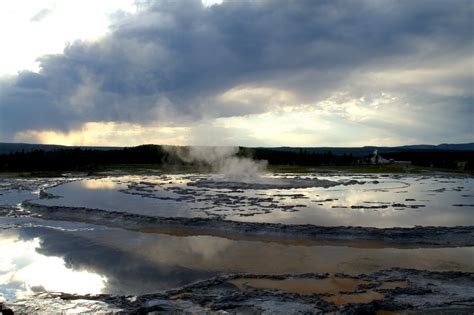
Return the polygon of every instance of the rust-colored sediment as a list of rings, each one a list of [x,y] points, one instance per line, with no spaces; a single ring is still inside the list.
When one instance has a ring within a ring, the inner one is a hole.
[[[287,279],[283,280],[267,279],[263,279],[241,278],[228,281],[230,283],[235,284],[240,290],[245,290],[247,286],[254,288],[267,289],[274,289],[289,292],[303,294],[317,294],[328,293],[333,294],[341,292],[348,292],[356,290],[359,285],[369,283],[366,281],[355,279],[331,277],[332,278],[316,279]]]
[[[363,293],[349,294],[338,294],[328,297],[321,298],[327,302],[331,302],[337,305],[347,304],[351,303],[352,304],[358,304],[369,303],[376,300],[381,300],[384,298],[384,294],[373,291],[367,291]]]
[[[339,305],[351,303],[359,304],[362,303],[369,303],[375,300],[380,300],[384,298],[384,294],[371,290],[359,293],[356,293],[360,285],[372,283],[369,281],[348,278],[328,277],[330,278],[318,279],[297,278],[280,280],[276,279],[254,278],[240,278],[227,281],[236,286],[243,291],[251,288],[264,289],[270,289],[306,295],[317,294],[331,294],[331,296],[321,298],[324,300]],[[377,289],[391,290],[397,288],[404,288],[408,287],[408,281],[387,281],[380,284]]]

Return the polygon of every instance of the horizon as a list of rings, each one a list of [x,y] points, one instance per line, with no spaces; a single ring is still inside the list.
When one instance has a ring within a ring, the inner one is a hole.
[[[355,146],[290,146],[286,145],[278,146],[256,146],[230,145],[185,145],[187,144],[180,145],[170,144],[148,143],[144,143],[136,145],[128,146],[119,146],[97,145],[66,145],[51,143],[37,143],[15,142],[0,142],[0,145],[22,145],[45,146],[53,146],[76,147],[93,147],[108,148],[106,147],[115,148],[127,147],[150,146],[168,146],[187,147],[185,146],[194,147],[232,147],[265,148],[329,148],[334,149],[357,148],[385,147],[389,148],[419,146],[426,146],[437,147],[446,145],[449,146],[454,146],[473,145],[474,147],[474,142],[454,143],[443,143],[429,144],[425,143],[413,144],[406,144],[394,146],[373,145]]]
[[[474,42],[472,30],[474,7],[470,1],[388,2],[362,1],[358,2],[280,1],[161,0],[149,1],[82,1],[52,0],[30,1],[0,3],[0,34],[4,40],[0,62],[0,142],[86,146],[135,146],[145,143],[168,143],[174,145],[269,147],[341,147],[431,145],[450,143],[470,143],[474,137],[474,65]]]

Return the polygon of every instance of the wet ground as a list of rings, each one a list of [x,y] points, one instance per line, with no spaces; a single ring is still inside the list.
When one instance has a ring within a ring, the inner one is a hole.
[[[469,177],[437,176],[360,175],[355,176],[277,175],[252,183],[235,183],[201,174],[164,176],[121,176],[94,178],[73,177],[50,179],[1,178],[0,185],[0,303],[18,312],[145,311],[167,310],[198,311],[225,310],[233,312],[255,313],[270,312],[291,313],[307,311],[311,313],[339,312],[347,313],[364,308],[373,313],[382,310],[442,311],[453,310],[470,314],[474,307],[474,248],[473,179]],[[361,228],[349,227],[364,220]],[[418,225],[440,225],[440,227],[414,227]]]

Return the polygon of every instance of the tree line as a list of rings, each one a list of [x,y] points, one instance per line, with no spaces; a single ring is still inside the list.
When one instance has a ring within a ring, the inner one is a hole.
[[[41,150],[22,151],[6,154],[0,154],[0,171],[12,171],[16,172],[27,171],[57,171],[61,170],[78,171],[92,171],[119,164],[191,165],[198,162],[187,162],[182,160],[178,154],[159,145],[143,145],[135,147],[128,147],[121,149],[102,150],[78,148],[71,148],[45,151]],[[240,147],[237,156],[251,158],[259,160],[267,160],[270,165],[319,166],[348,166],[369,163],[370,155],[364,156],[355,156],[351,154],[334,154],[330,151],[317,153],[302,149],[291,151],[274,150],[267,148],[250,148]],[[454,151],[412,151],[408,152],[397,152],[384,154],[384,158],[397,160],[410,161],[414,165],[430,167],[457,169],[462,162],[465,169],[473,170],[474,152]],[[188,146],[180,148],[186,150]]]

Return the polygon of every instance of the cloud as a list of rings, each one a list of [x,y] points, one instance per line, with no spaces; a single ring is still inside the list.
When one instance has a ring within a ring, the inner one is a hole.
[[[32,17],[31,17],[30,21],[35,22],[39,22],[46,18],[48,16],[52,13],[52,10],[47,8],[44,8],[39,11]]]
[[[116,19],[108,34],[97,41],[76,41],[67,45],[62,54],[41,56],[39,73],[23,71],[17,77],[0,79],[0,137],[5,141],[26,130],[54,130],[65,133],[82,128],[87,122],[113,122],[147,126],[151,125],[189,127],[215,123],[215,119],[249,118],[294,108],[319,111],[334,123],[334,128],[350,125],[354,132],[368,128],[416,133],[415,139],[424,134],[436,134],[436,138],[425,137],[427,141],[439,141],[444,135],[434,127],[440,125],[460,132],[459,141],[471,136],[472,111],[473,53],[472,26],[473,6],[467,1],[405,1],[395,2],[373,1],[229,1],[205,7],[200,1],[185,0],[181,1],[139,1],[137,14],[128,14]],[[435,125],[423,124],[423,113],[428,115],[427,121],[439,123]],[[392,97],[377,106],[383,93]],[[256,139],[251,131],[241,139]],[[322,137],[316,135],[308,140],[313,142]],[[239,140],[238,136],[226,135],[230,139]],[[414,137],[406,135],[403,139],[408,140]],[[340,133],[339,140],[344,139],[344,134]]]

